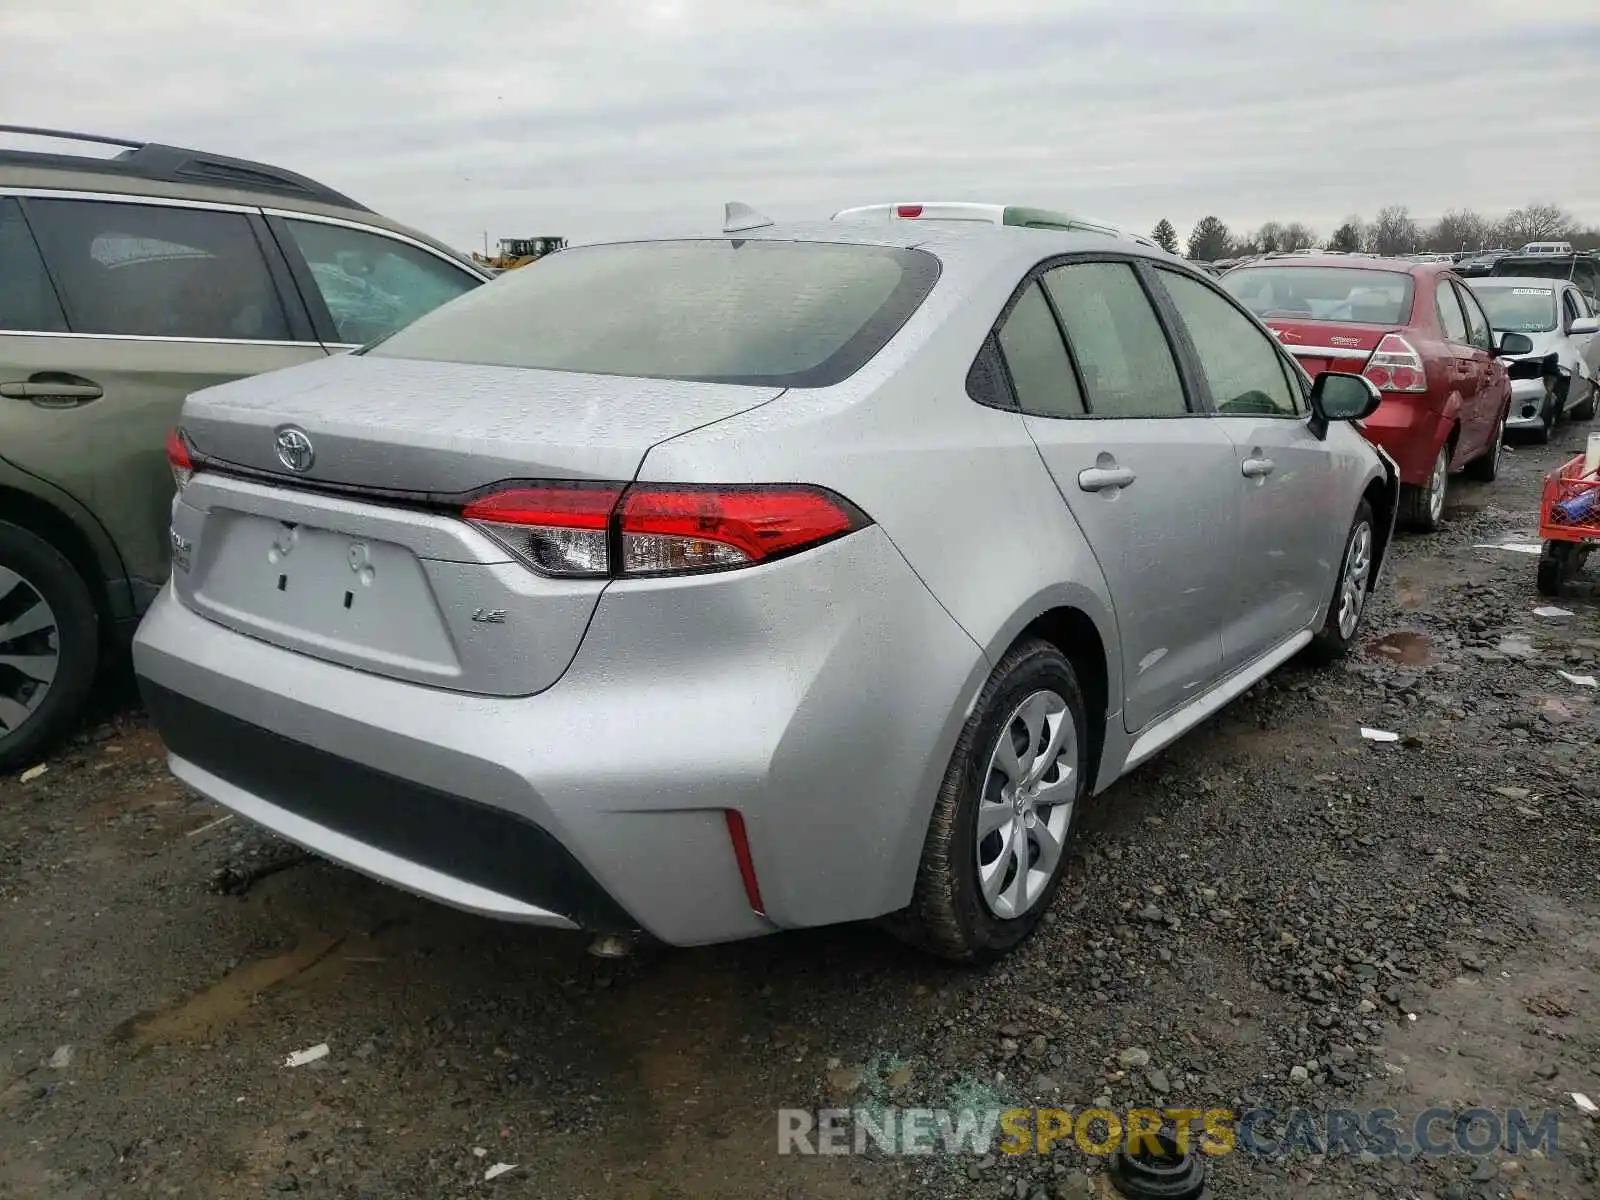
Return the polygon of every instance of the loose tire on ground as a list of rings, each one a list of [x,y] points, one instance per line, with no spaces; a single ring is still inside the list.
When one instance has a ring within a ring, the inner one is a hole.
[[[11,715],[0,717],[0,773],[29,766],[80,719],[99,666],[100,634],[98,613],[88,586],[66,557],[49,543],[21,527],[0,520],[0,708]],[[55,655],[54,672],[42,699],[22,718],[18,697],[34,676],[25,674],[6,658],[37,660]],[[23,608],[36,609],[35,594],[51,609],[53,630],[34,630],[19,637],[7,637],[7,629],[22,624]]]
[[[1075,819],[1087,786],[1088,728],[1083,694],[1072,666],[1056,647],[1040,639],[1027,639],[1014,646],[994,669],[959,737],[934,807],[911,904],[885,920],[888,927],[900,938],[941,957],[968,963],[990,961],[1004,955],[1025,939],[1048,909],[1066,869]],[[999,751],[1002,730],[1011,737],[1015,712],[1040,693],[1062,699],[1071,728],[1058,731],[1064,741],[1070,733],[1072,748],[1060,757],[1063,771],[1071,757],[1070,808],[1052,875],[1026,911],[1008,919],[995,915],[979,881],[979,856],[987,842],[978,836],[979,806],[993,811],[996,777],[990,774],[991,760]]]

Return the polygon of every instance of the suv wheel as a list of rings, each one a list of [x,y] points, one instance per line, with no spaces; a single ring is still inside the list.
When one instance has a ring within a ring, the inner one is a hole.
[[[1326,662],[1347,654],[1354,642],[1370,596],[1375,549],[1374,513],[1365,499],[1358,507],[1347,538],[1339,575],[1324,625],[1314,638],[1309,649],[1313,657]]]
[[[1074,817],[1086,788],[1087,726],[1082,694],[1072,666],[1054,645],[1029,639],[1015,646],[995,668],[960,736],[934,809],[911,905],[888,920],[893,932],[922,948],[956,961],[979,962],[995,959],[1015,948],[1035,927],[1054,896],[1063,875]]]
[[[0,772],[24,766],[78,719],[93,683],[99,659],[99,622],[90,590],[68,560],[48,543],[20,527],[0,522]]]
[[[1447,441],[1437,452],[1427,483],[1420,486],[1406,485],[1402,488],[1401,515],[1405,525],[1423,532],[1435,532],[1441,525],[1448,485],[1448,471],[1452,444]]]

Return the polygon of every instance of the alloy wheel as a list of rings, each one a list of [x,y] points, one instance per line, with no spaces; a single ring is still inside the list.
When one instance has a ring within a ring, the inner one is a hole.
[[[45,700],[59,664],[60,650],[56,616],[38,588],[14,571],[0,565],[0,742],[20,730]]]
[[[986,906],[998,917],[1011,920],[1030,911],[1046,892],[1059,868],[1077,794],[1079,750],[1076,724],[1065,700],[1053,690],[1038,690],[1024,698],[1001,727],[984,776],[977,814],[976,852],[979,886]]]
[[[1440,448],[1429,478],[1427,499],[1430,519],[1435,524],[1441,520],[1444,508],[1448,479],[1449,449],[1448,444]]]
[[[1346,551],[1344,572],[1340,587],[1338,621],[1339,635],[1347,641],[1353,637],[1361,617],[1368,594],[1372,561],[1373,538],[1371,525],[1363,520],[1353,528]]]

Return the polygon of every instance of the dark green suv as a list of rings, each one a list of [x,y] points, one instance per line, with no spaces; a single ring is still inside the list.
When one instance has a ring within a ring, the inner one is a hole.
[[[167,578],[173,484],[163,444],[187,394],[206,386],[338,353],[380,338],[489,278],[470,259],[303,176],[271,166],[182,148],[2,125],[0,134],[75,143],[67,153],[0,148],[0,771],[16,768],[76,721],[105,654],[116,651]]]

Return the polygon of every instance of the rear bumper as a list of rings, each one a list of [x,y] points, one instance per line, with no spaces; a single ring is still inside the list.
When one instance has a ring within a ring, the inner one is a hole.
[[[1426,484],[1438,451],[1448,434],[1449,426],[1431,407],[1425,394],[1417,394],[1414,399],[1386,396],[1375,412],[1363,422],[1363,431],[1368,438],[1387,452],[1398,466],[1402,483],[1418,486]]]
[[[540,924],[608,930],[635,927],[674,945],[700,944],[882,914],[908,902],[934,796],[970,697],[987,668],[978,649],[933,599],[876,526],[803,555],[735,574],[613,584],[602,598],[577,656],[558,684],[535,696],[510,698],[464,694],[370,674],[264,643],[206,620],[163,591],[135,639],[135,667],[177,776],[202,793],[297,843],[384,881],[472,912]],[[743,815],[765,911],[752,911],[728,832],[727,809]]]

